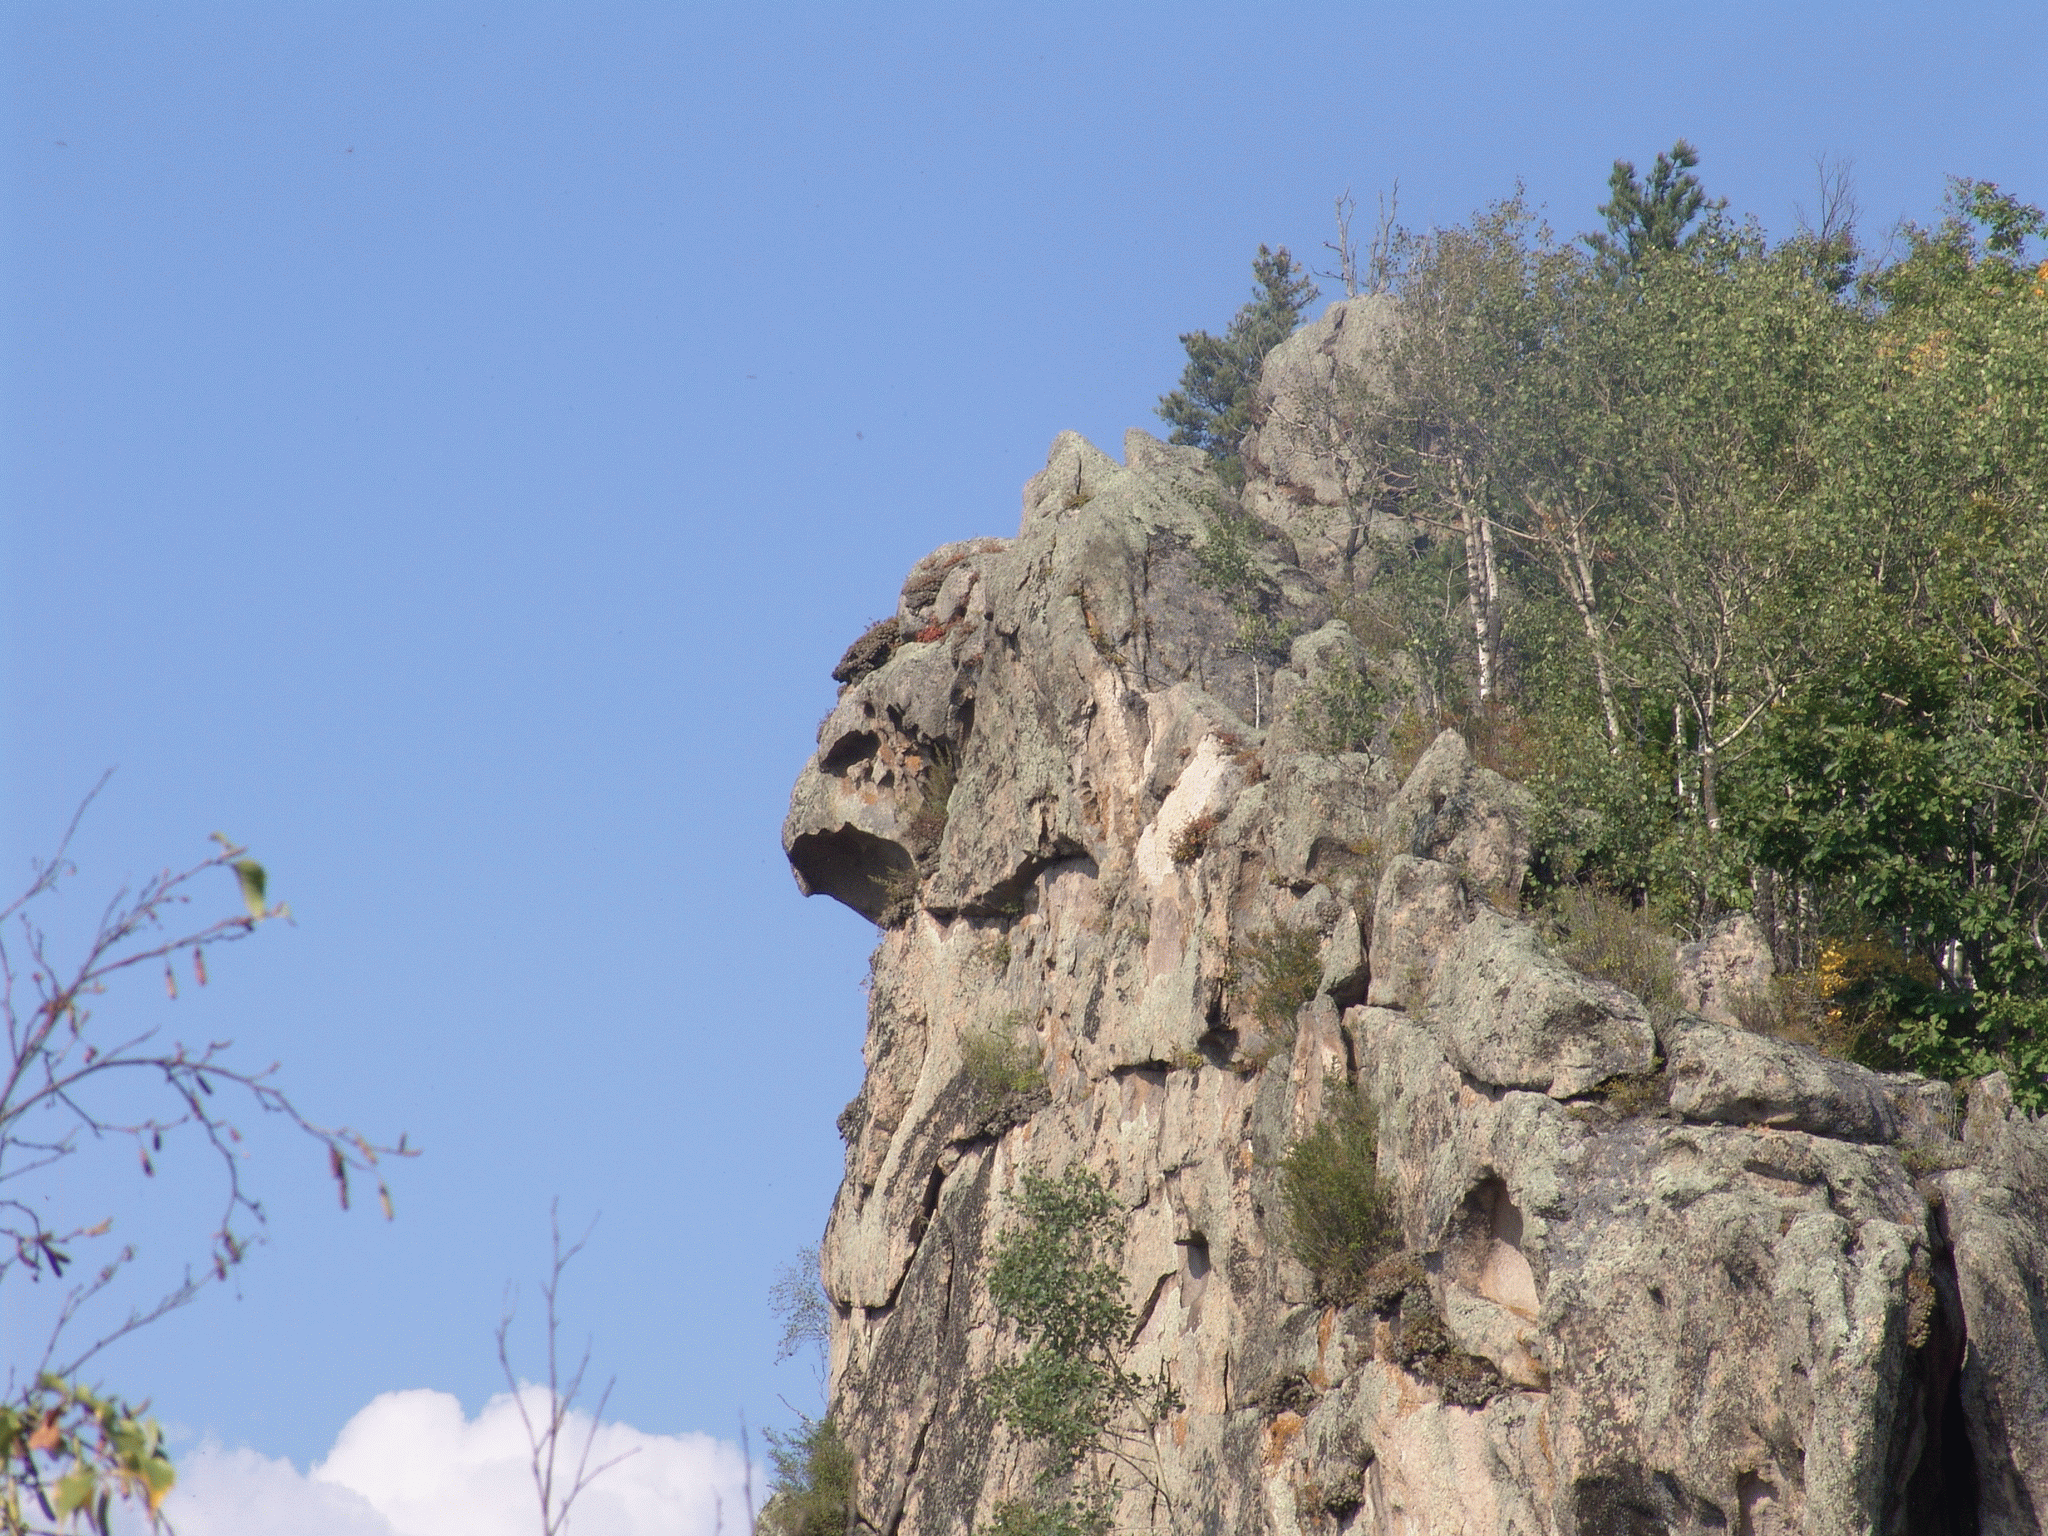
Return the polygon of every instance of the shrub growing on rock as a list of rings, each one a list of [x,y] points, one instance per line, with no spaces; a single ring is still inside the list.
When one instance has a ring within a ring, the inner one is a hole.
[[[1546,926],[1560,957],[1579,971],[1614,983],[1639,997],[1652,1011],[1677,1009],[1675,940],[1647,911],[1612,893],[1592,887],[1566,886],[1555,892],[1549,902]]]
[[[1385,716],[1387,702],[1378,685],[1347,658],[1340,658],[1297,695],[1291,708],[1292,719],[1305,744],[1316,753],[1331,754],[1366,751]]]
[[[1270,1032],[1281,1032],[1291,1025],[1298,1010],[1315,996],[1322,977],[1321,939],[1314,931],[1276,925],[1250,933],[1239,947],[1232,969],[1232,986],[1240,988],[1257,1022]]]
[[[1119,1208],[1100,1178],[1086,1167],[1074,1167],[1056,1178],[1027,1172],[1013,1204],[1022,1220],[996,1240],[988,1282],[991,1299],[1024,1348],[1021,1357],[993,1369],[982,1385],[996,1418],[1044,1449],[1048,1459],[1033,1498],[1003,1504],[981,1536],[1099,1536],[1108,1530],[1115,1485],[1106,1477],[1072,1488],[1076,1470],[1089,1454],[1108,1450],[1114,1455],[1134,1416],[1154,1425],[1181,1405],[1178,1394],[1163,1379],[1148,1381],[1123,1367],[1122,1354],[1136,1320],[1124,1298],[1122,1274],[1107,1256],[1115,1241]]]
[[[978,1090],[986,1096],[1029,1093],[1045,1086],[1038,1048],[1018,1038],[1024,1020],[1012,1012],[990,1028],[970,1031],[963,1035],[961,1045],[963,1071]]]
[[[1106,1500],[1098,1497],[1049,1501],[1039,1499],[1006,1501],[998,1506],[991,1523],[983,1528],[979,1536],[1106,1536],[1112,1527],[1111,1516]]]
[[[786,1433],[769,1430],[772,1498],[761,1514],[760,1527],[765,1536],[841,1536],[853,1527],[855,1468],[853,1457],[829,1415],[819,1420],[807,1420],[801,1430]]]
[[[1122,1368],[1116,1354],[1133,1323],[1118,1269],[1101,1255],[1110,1242],[1116,1203],[1094,1172],[1077,1166],[1056,1179],[1026,1172],[1016,1204],[1023,1221],[998,1239],[988,1285],[999,1316],[1013,1325],[1026,1350],[1019,1360],[995,1368],[985,1386],[996,1416],[1027,1437],[1045,1445],[1062,1471],[1071,1467],[1095,1444],[1119,1408],[1137,1399],[1140,1382]]]
[[[1323,1121],[1288,1150],[1280,1166],[1281,1195],[1294,1254],[1312,1272],[1319,1295],[1334,1303],[1356,1299],[1366,1294],[1373,1266],[1399,1246],[1399,1236],[1393,1207],[1377,1173],[1377,1124],[1373,1109],[1349,1083],[1334,1077],[1325,1088],[1328,1110]]]

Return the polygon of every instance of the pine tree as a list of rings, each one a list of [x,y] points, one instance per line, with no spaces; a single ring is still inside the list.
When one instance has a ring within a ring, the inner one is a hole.
[[[1179,337],[1189,357],[1178,389],[1162,397],[1157,413],[1173,427],[1171,442],[1199,447],[1212,456],[1234,482],[1242,475],[1237,452],[1250,425],[1253,396],[1265,355],[1294,332],[1304,310],[1320,293],[1315,283],[1284,246],[1274,251],[1261,244],[1252,264],[1256,283],[1253,298],[1239,310],[1222,338],[1200,330]]]
[[[1726,208],[1726,199],[1708,199],[1694,170],[1700,162],[1697,149],[1681,137],[1669,153],[1659,153],[1646,182],[1638,180],[1633,162],[1615,160],[1609,181],[1612,199],[1598,208],[1608,232],[1585,236],[1586,243],[1597,253],[1603,266],[1618,277],[1636,272],[1650,252],[1688,250],[1715,225],[1712,220],[1696,229],[1690,227],[1701,214],[1717,214]]]

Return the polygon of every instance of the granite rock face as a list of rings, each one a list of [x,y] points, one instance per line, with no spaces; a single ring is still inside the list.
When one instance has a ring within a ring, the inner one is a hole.
[[[834,1415],[858,1461],[858,1529],[901,1536],[967,1536],[1034,1489],[1042,1454],[994,1420],[978,1382],[1018,1348],[987,1295],[990,1254],[1025,1172],[1092,1168],[1119,1204],[1131,1371],[1172,1382],[1178,1401],[1083,1468],[1113,1479],[1115,1529],[1187,1533],[1933,1533],[2041,1531],[2048,1491],[2048,1126],[2016,1114],[1987,1078],[1960,1124],[1948,1086],[1865,1070],[1730,1026],[1703,991],[1675,1017],[1562,963],[1518,910],[1529,845],[1526,798],[1446,732],[1403,774],[1382,754],[1307,752],[1286,709],[1347,633],[1333,622],[1317,567],[1342,557],[1302,523],[1250,549],[1267,621],[1302,640],[1287,654],[1240,644],[1243,613],[1203,583],[1197,557],[1222,490],[1201,455],[1131,433],[1122,465],[1068,433],[1026,489],[1019,535],[946,546],[911,571],[890,630],[865,641],[794,793],[784,843],[799,882],[877,921],[864,1085],[842,1119],[847,1167],[824,1242]],[[1403,1247],[1367,1296],[1331,1304],[1293,1254],[1279,1191],[1279,1159],[1352,1084],[1371,1101]],[[1312,939],[1321,974],[1291,1022],[1262,1017],[1240,963],[1249,945],[1283,929]],[[1315,478],[1268,415],[1249,497],[1341,509],[1344,485]],[[998,1028],[1043,1066],[1043,1091],[996,1096],[972,1066],[970,1040]],[[1312,382],[1342,339],[1302,332],[1299,365]]]
[[[1240,449],[1247,471],[1246,508],[1291,537],[1304,567],[1325,580],[1346,573],[1374,534],[1398,536],[1405,526],[1391,511],[1389,466],[1362,447],[1375,441],[1367,427],[1390,408],[1388,351],[1395,338],[1395,304],[1388,295],[1366,295],[1332,304],[1319,319],[1301,328],[1266,358],[1253,407],[1254,426]]]

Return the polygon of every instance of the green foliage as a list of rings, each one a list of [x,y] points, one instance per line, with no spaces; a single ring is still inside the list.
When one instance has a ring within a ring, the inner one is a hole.
[[[1727,206],[1725,200],[1708,200],[1698,178],[1691,173],[1699,163],[1698,151],[1682,137],[1669,153],[1659,153],[1647,180],[1639,182],[1633,162],[1615,160],[1609,179],[1611,200],[1597,209],[1606,223],[1606,233],[1586,236],[1586,242],[1609,270],[1623,274],[1636,271],[1653,252],[1675,252],[1696,246],[1705,231],[1690,229],[1701,213],[1717,214]]]
[[[2048,999],[1980,990],[1968,993],[1944,986],[1940,971],[1925,959],[1910,956],[1881,940],[1856,943],[1831,942],[1823,947],[1818,979],[1825,1020],[1823,1042],[1844,1056],[1880,1070],[1909,1069],[1940,1078],[1964,1079],[2004,1070],[2011,1077],[2016,1104],[2031,1111],[2048,1110]]]
[[[1021,1221],[998,1240],[987,1284],[999,1316],[1011,1324],[1025,1351],[1020,1359],[994,1368],[984,1386],[997,1417],[1026,1437],[1045,1445],[1058,1469],[1067,1470],[1096,1445],[1118,1412],[1141,1398],[1143,1383],[1120,1366],[1119,1351],[1133,1323],[1118,1269],[1102,1255],[1113,1240],[1117,1207],[1098,1176],[1079,1166],[1055,1179],[1026,1172],[1016,1205]]]
[[[1343,457],[1384,467],[1385,511],[1398,511],[1410,537],[1367,541],[1331,601],[1362,643],[1414,689],[1389,733],[1397,759],[1448,719],[1512,724],[1536,800],[1537,886],[1611,889],[1645,922],[1693,931],[1752,903],[1793,983],[1752,1010],[1769,1026],[1863,1057],[1959,1076],[2003,1066],[2025,1097],[2048,1090],[2048,543],[2048,266],[2038,261],[2048,213],[1986,181],[1952,181],[1941,217],[1882,260],[1859,247],[1839,178],[1816,227],[1775,245],[1703,189],[1695,149],[1682,139],[1647,170],[1616,161],[1597,234],[1560,239],[1517,194],[1451,227],[1400,235],[1385,407],[1346,420]],[[1229,461],[1242,437],[1259,351],[1288,335],[1307,293],[1281,258],[1261,252],[1261,292],[1226,338],[1190,335],[1190,374],[1165,411],[1178,437]],[[1220,509],[1197,554],[1202,580],[1234,603],[1243,650],[1275,647],[1255,522]],[[1916,963],[1858,1000],[1814,1001],[1823,946],[1877,940]],[[1297,700],[1297,725],[1323,750],[1359,743],[1378,701],[1332,677]],[[1589,913],[1575,916],[1589,964],[1658,999],[1642,935]]]
[[[145,1416],[147,1404],[137,1407],[45,1372],[32,1388],[0,1409],[0,1534],[26,1536],[33,1532],[86,1530],[108,1536],[115,1501],[139,1503],[153,1530],[161,1527],[161,1504],[176,1480],[158,1422]]]
[[[1046,1086],[1038,1046],[1019,1037],[1025,1023],[1021,1015],[1011,1013],[990,1028],[966,1031],[961,1039],[962,1069],[979,1094],[990,1098],[1029,1094]]]
[[[1318,291],[1311,277],[1295,263],[1285,246],[1274,251],[1261,244],[1252,264],[1256,285],[1253,298],[1239,310],[1222,338],[1200,330],[1179,337],[1189,357],[1178,388],[1162,398],[1157,413],[1173,427],[1172,442],[1200,447],[1219,463],[1228,481],[1242,481],[1237,452],[1251,424],[1251,407],[1264,357],[1290,335]]]
[[[1213,497],[1207,510],[1203,538],[1194,551],[1196,584],[1223,597],[1229,604],[1236,624],[1230,648],[1277,666],[1287,659],[1287,643],[1292,637],[1271,615],[1279,591],[1256,554],[1257,545],[1269,536],[1266,526],[1242,511],[1233,498],[1220,494]]]
[[[1302,689],[1290,707],[1294,725],[1311,751],[1330,754],[1367,750],[1387,713],[1387,701],[1377,682],[1364,674],[1350,658],[1339,656]]]
[[[792,1432],[769,1431],[772,1499],[762,1513],[761,1528],[772,1536],[844,1536],[853,1530],[856,1490],[854,1457],[829,1416],[816,1420],[805,1419],[802,1429]]]
[[[1032,1499],[1006,1501],[998,1506],[992,1520],[977,1536],[1107,1536],[1112,1528],[1112,1517],[1105,1489],[1081,1497],[1055,1498],[1044,1496]]]
[[[1639,906],[1611,892],[1594,887],[1565,886],[1551,894],[1546,913],[1546,926],[1561,958],[1580,972],[1614,982],[1640,999],[1654,1011],[1676,1008],[1676,941],[1670,931]]]
[[[1400,1245],[1394,1210],[1377,1173],[1377,1125],[1371,1106],[1343,1077],[1332,1077],[1325,1085],[1326,1114],[1322,1122],[1287,1151],[1280,1166],[1281,1195],[1294,1255],[1309,1269],[1323,1298],[1336,1303],[1364,1295],[1372,1267]]]
[[[1218,495],[1207,510],[1203,540],[1194,551],[1196,581],[1201,587],[1237,600],[1255,599],[1267,583],[1253,550],[1265,532],[1257,520],[1241,511],[1235,502]]]
[[[2048,1113],[2048,999],[2019,997],[2008,994],[1976,994],[1968,1011],[1902,1019],[1889,1041],[1916,1070],[1935,1076],[1959,1079],[2005,1070],[2012,1080],[2014,1104],[2032,1114]]]
[[[1123,1297],[1121,1274],[1107,1256],[1117,1240],[1119,1209],[1094,1172],[1078,1166],[1055,1178],[1025,1171],[1014,1205],[1019,1220],[996,1241],[987,1285],[999,1316],[1010,1325],[1023,1349],[1021,1357],[992,1369],[982,1388],[997,1418],[1042,1448],[1048,1457],[1033,1498],[1005,1503],[978,1536],[1106,1536],[1115,1488],[1107,1476],[1076,1486],[1076,1467],[1091,1453],[1108,1450],[1115,1455],[1133,1412],[1154,1424],[1181,1405],[1178,1394],[1163,1378],[1149,1382],[1124,1369],[1120,1355],[1136,1322]]]
[[[1528,729],[1539,886],[1601,885],[1659,924],[1695,929],[1753,901],[1783,965],[1811,972],[1826,944],[1876,937],[1923,968],[1860,1001],[1816,1010],[1808,981],[1756,1002],[1759,1020],[1865,1058],[1956,1075],[2002,1066],[2037,1094],[2048,985],[2048,412],[2048,269],[2028,253],[2048,230],[2048,215],[1986,182],[1954,181],[1938,225],[1908,228],[1898,257],[1872,264],[1839,212],[1776,248],[1705,195],[1683,142],[1643,176],[1617,163],[1601,235],[1560,243],[1516,197],[1410,241],[1394,294],[1403,320],[1389,364],[1399,407],[1350,453],[1385,462],[1414,543],[1373,552],[1336,605],[1370,649],[1404,653],[1421,708],[1394,725],[1396,747],[1447,713],[1489,717],[1504,703]],[[1661,986],[1624,955],[1585,963],[1636,972],[1638,990]]]
[[[1297,1011],[1314,997],[1322,978],[1321,940],[1316,932],[1278,924],[1249,933],[1234,952],[1230,984],[1240,988],[1257,1022],[1271,1034],[1291,1029]]]

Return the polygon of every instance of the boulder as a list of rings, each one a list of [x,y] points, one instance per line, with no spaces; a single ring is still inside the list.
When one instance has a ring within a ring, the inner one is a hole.
[[[1470,904],[1458,874],[1446,864],[1401,853],[1388,861],[1375,898],[1370,949],[1370,983],[1367,1001],[1373,1006],[1419,1010],[1428,995],[1438,961],[1470,918]]]
[[[1424,1007],[1452,1062],[1473,1078],[1500,1087],[1535,1089],[1558,1099],[1582,1094],[1612,1077],[1650,1073],[1656,1059],[1656,1038],[1642,1004],[1616,986],[1580,975],[1554,957],[1531,927],[1482,908],[1440,956]]]
[[[1907,1074],[1883,1074],[1822,1054],[1810,1046],[1772,1039],[1697,1017],[1687,1017],[1667,1029],[1665,1041],[1671,1110],[1692,1121],[1771,1126],[1856,1142],[1890,1143],[1917,1129],[1922,1137],[1934,1129],[1922,1102],[1926,1080]]]
[[[1385,809],[1381,844],[1388,854],[1403,853],[1452,865],[1477,894],[1510,901],[1518,895],[1528,866],[1530,801],[1527,792],[1476,762],[1461,735],[1447,728],[1436,737]]]
[[[1245,506],[1256,516],[1284,530],[1297,545],[1303,565],[1326,581],[1348,573],[1387,494],[1390,464],[1370,447],[1390,405],[1386,354],[1394,335],[1395,304],[1387,296],[1367,295],[1332,303],[1318,319],[1299,330],[1266,358],[1253,404],[1254,425],[1240,448],[1246,473]]]
[[[1739,1006],[1745,997],[1767,995],[1775,975],[1775,962],[1768,942],[1754,918],[1748,913],[1738,913],[1724,919],[1699,940],[1681,947],[1677,956],[1676,991],[1682,1007],[1722,1024],[1740,1024]]]

